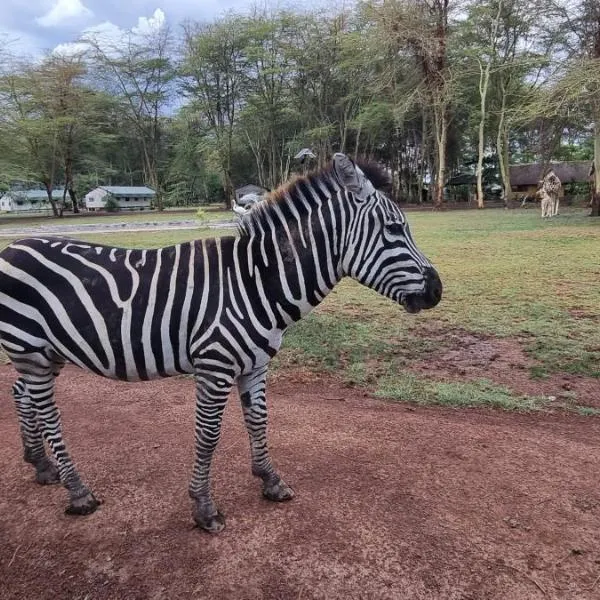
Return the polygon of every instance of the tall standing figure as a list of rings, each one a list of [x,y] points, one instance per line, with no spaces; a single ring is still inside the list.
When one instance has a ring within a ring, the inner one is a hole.
[[[0,343],[19,374],[13,392],[21,428],[25,460],[34,466],[38,483],[62,482],[69,494],[68,514],[85,514],[94,511],[99,503],[74,466],[62,437],[60,416],[54,400],[55,380],[66,361],[102,376],[126,381],[145,380],[193,372],[196,389],[195,430],[195,461],[189,491],[196,523],[212,533],[223,529],[225,521],[212,499],[209,477],[212,456],[219,440],[223,411],[232,387],[237,384],[250,441],[252,473],[261,479],[264,497],[274,501],[287,501],[295,495],[273,466],[268,450],[265,384],[268,363],[279,349],[285,329],[316,307],[344,276],[350,276],[403,306],[410,313],[436,306],[441,299],[442,285],[436,270],[414,244],[404,213],[373,185],[373,181],[344,154],[336,154],[330,167],[284,186],[243,217],[237,236],[201,240],[153,250],[116,248],[64,239],[37,237],[17,241],[0,253]]]
[[[560,194],[562,187],[561,181],[551,168],[546,174],[542,181],[542,192],[548,196],[549,200],[550,210],[547,216],[552,217],[558,215]],[[542,203],[544,199],[542,196]]]

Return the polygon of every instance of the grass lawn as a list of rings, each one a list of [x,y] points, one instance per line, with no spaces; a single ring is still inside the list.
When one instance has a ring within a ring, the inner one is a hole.
[[[411,371],[413,364],[427,360],[449,344],[448,333],[457,330],[483,338],[517,339],[530,361],[529,377],[542,379],[558,373],[568,373],[596,378],[600,375],[600,221],[586,217],[587,211],[573,211],[549,221],[542,221],[537,210],[489,210],[430,213],[409,213],[408,218],[417,244],[437,267],[444,284],[444,298],[436,309],[411,316],[384,298],[350,280],[344,280],[307,319],[295,325],[286,336],[284,350],[276,359],[282,365],[302,365],[309,368],[340,373],[348,381],[368,386],[381,396],[426,403],[432,402],[457,406],[478,405],[530,409],[544,406],[545,397],[514,393],[508,385],[498,385],[484,379],[453,381],[435,381]]]
[[[0,215],[0,230],[5,229],[45,226],[56,226],[65,225],[71,227],[79,225],[95,224],[99,225],[111,223],[156,222],[195,220],[197,208],[181,210],[176,212],[168,210],[162,212],[152,211],[121,211],[110,214],[96,215],[84,212],[79,215],[69,215],[62,219],[38,215],[8,214]],[[198,223],[216,221],[231,221],[236,217],[233,211],[209,209],[203,208],[202,220],[198,219]]]
[[[483,376],[456,381],[427,376],[412,367],[432,359],[442,350],[451,350],[456,331],[483,339],[517,341],[529,362],[527,376],[535,383],[564,372],[596,379],[600,398],[600,256],[600,221],[588,218],[585,211],[573,211],[549,221],[541,221],[538,210],[413,212],[407,215],[417,244],[437,267],[444,284],[444,298],[436,309],[413,315],[351,280],[344,280],[309,317],[293,326],[286,335],[282,352],[274,360],[280,377],[288,368],[335,373],[347,382],[365,386],[382,397],[456,406],[495,406],[511,409],[533,409],[546,407],[548,400],[544,395],[519,393],[511,388],[510,381],[499,384]],[[131,247],[154,247],[227,232],[200,230],[103,234],[87,234],[81,239]],[[574,397],[574,406],[582,414],[594,414],[599,411],[578,406]],[[0,240],[2,248],[11,240]]]

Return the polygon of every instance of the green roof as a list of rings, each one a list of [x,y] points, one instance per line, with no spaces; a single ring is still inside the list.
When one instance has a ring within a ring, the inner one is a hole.
[[[101,189],[105,190],[115,196],[128,197],[126,196],[138,197],[142,197],[144,196],[151,197],[155,196],[155,192],[151,188],[144,186],[100,186]]]
[[[8,191],[5,195],[11,197],[15,199],[39,200],[43,200],[48,201],[48,196],[46,190],[42,189],[38,189],[34,190],[12,190]],[[63,195],[63,190],[56,190],[56,189],[52,191],[52,196],[54,200],[62,199]]]

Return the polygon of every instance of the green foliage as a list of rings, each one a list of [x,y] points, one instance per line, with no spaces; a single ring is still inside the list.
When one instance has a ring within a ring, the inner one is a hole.
[[[120,210],[119,204],[116,198],[111,194],[106,194],[104,202],[104,209],[108,212],[116,212]]]
[[[592,124],[598,121],[598,57],[592,56],[596,37],[595,3],[579,3],[567,14],[544,0],[470,0],[449,15],[448,29],[432,25],[445,23],[443,2],[376,2],[368,0],[342,10],[253,9],[245,14],[228,13],[210,23],[186,22],[177,41],[168,27],[157,28],[144,37],[131,35],[126,44],[109,46],[87,32],[88,52],[71,58],[50,53],[39,61],[6,61],[0,77],[0,98],[4,112],[0,124],[0,185],[9,186],[13,181],[50,182],[58,188],[69,182],[79,198],[98,184],[153,186],[168,206],[192,206],[219,201],[228,206],[234,186],[255,182],[271,189],[305,167],[292,159],[301,148],[310,147],[318,156],[318,165],[338,150],[371,157],[384,163],[394,175],[395,194],[406,202],[421,201],[440,159],[439,116],[447,115],[447,178],[458,172],[472,172],[478,152],[478,126],[481,120],[486,158],[485,181],[499,180],[499,163],[592,158]],[[486,113],[481,116],[480,85],[487,65],[489,72]],[[579,48],[568,46],[574,35],[585,42]]]

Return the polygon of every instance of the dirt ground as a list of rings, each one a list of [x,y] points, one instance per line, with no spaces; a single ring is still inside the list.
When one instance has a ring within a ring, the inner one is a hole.
[[[440,350],[430,355],[427,359],[412,365],[411,370],[435,379],[447,381],[461,381],[485,378],[510,389],[514,393],[532,396],[542,396],[554,398],[553,406],[569,407],[573,404],[595,408],[600,408],[600,381],[595,378],[565,373],[554,373],[543,378],[531,378],[530,369],[538,364],[524,350],[525,341],[513,338],[495,338],[487,336],[480,336],[460,330],[442,330],[444,343]],[[433,336],[440,336],[440,331],[433,329],[428,333]]]
[[[67,442],[82,475],[105,504],[88,518],[63,515],[67,497],[61,487],[41,488],[34,483],[32,469],[22,461],[19,435],[9,391],[14,376],[10,366],[0,367],[0,437],[3,453],[0,468],[0,599],[262,599],[503,599],[600,599],[600,419],[559,412],[528,415],[487,411],[420,408],[375,400],[332,380],[311,381],[277,378],[270,389],[270,443],[275,461],[298,495],[290,504],[274,505],[261,498],[258,482],[250,475],[247,439],[236,397],[228,405],[222,438],[213,468],[215,496],[227,519],[227,529],[216,537],[193,528],[186,488],[192,465],[193,386],[191,380],[182,378],[139,384],[115,383],[67,367],[59,380],[59,399]]]

